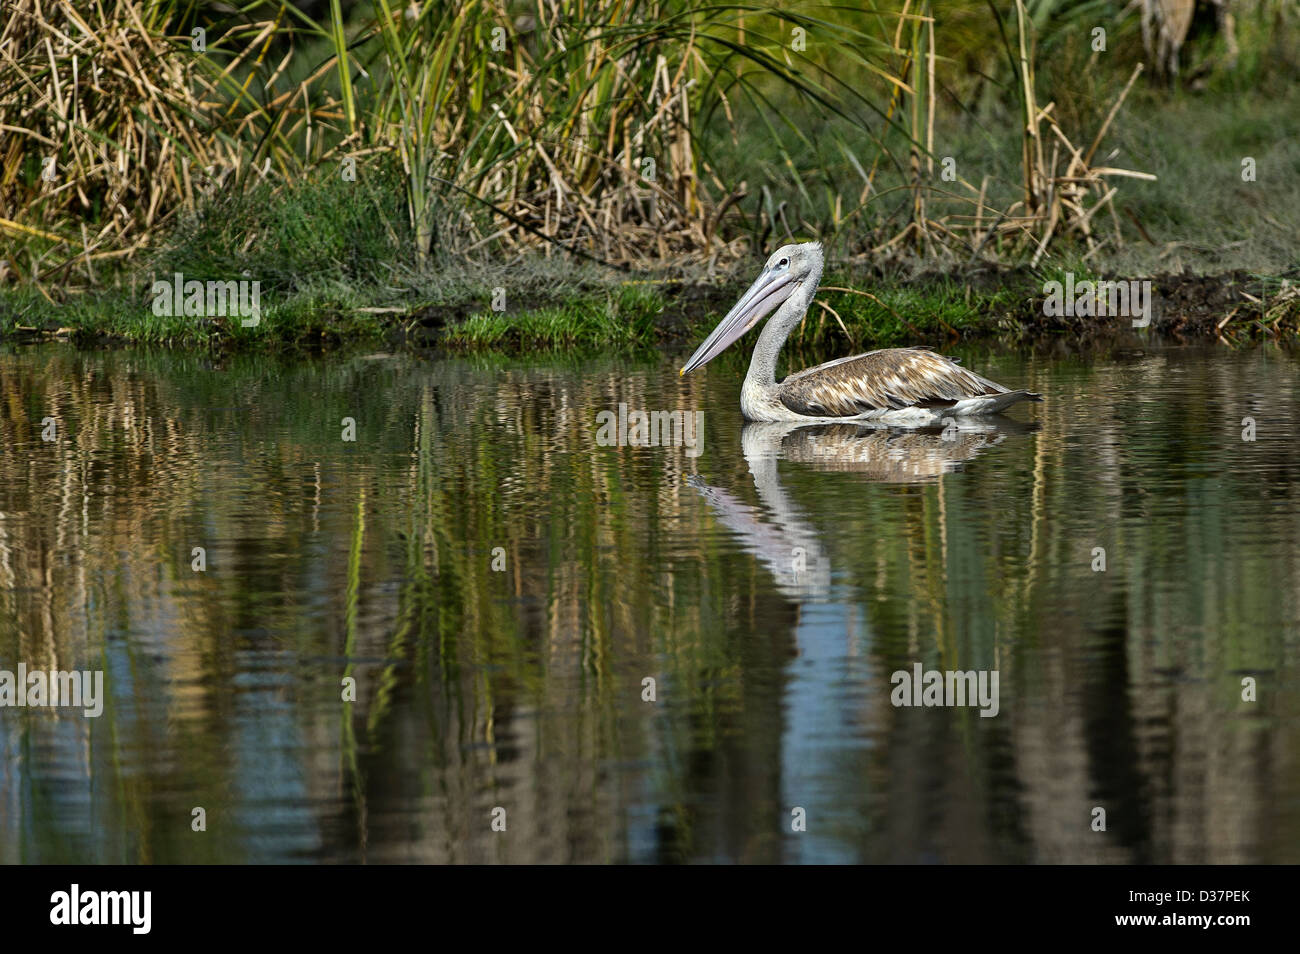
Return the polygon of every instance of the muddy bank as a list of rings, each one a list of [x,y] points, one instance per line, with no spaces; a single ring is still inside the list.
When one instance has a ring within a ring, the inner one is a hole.
[[[1300,327],[1300,288],[1294,279],[1264,279],[1239,271],[1220,275],[1162,274],[1138,281],[1150,282],[1149,330],[1160,335],[1175,338],[1278,338],[1295,335]],[[1016,316],[1022,330],[1032,333],[1108,334],[1136,327],[1130,317],[1049,315],[1048,298],[1041,290]]]
[[[1264,278],[1240,270],[1214,275],[1163,273],[1125,281],[1146,284],[1142,294],[1149,304],[1148,324],[1135,326],[1132,316],[1081,314],[1072,307],[1067,314],[1061,307],[1072,288],[1064,286],[1055,297],[1045,292],[1050,280],[1030,267],[987,265],[956,271],[928,271],[907,282],[922,287],[957,282],[975,296],[1005,300],[988,308],[988,322],[961,328],[963,338],[992,334],[1011,334],[1017,337],[1066,334],[1082,338],[1105,337],[1143,330],[1174,339],[1282,338],[1300,333],[1300,274]],[[1014,303],[1004,303],[1010,291]]]
[[[1110,315],[1079,314],[1077,310],[1054,307],[1044,289],[1050,279],[1028,266],[979,265],[957,270],[929,271],[904,280],[884,269],[855,269],[850,276],[827,279],[825,285],[843,285],[884,295],[885,289],[913,291],[923,300],[934,289],[959,287],[974,313],[957,322],[944,320],[943,313],[905,312],[898,315],[909,341],[938,345],[955,339],[1064,337],[1080,342],[1148,334],[1176,340],[1242,340],[1294,338],[1300,330],[1300,279],[1294,277],[1263,278],[1241,271],[1215,275],[1167,273],[1140,278],[1147,319]],[[741,281],[709,284],[654,283],[665,301],[655,327],[657,339],[666,344],[696,336],[727,312],[748,286]],[[440,347],[443,331],[482,308],[463,304],[423,307],[392,332],[391,339],[421,346]],[[516,305],[521,310],[562,307],[563,301],[539,298]]]

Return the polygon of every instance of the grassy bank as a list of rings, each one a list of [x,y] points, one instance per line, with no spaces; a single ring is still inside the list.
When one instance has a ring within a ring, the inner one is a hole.
[[[592,347],[644,347],[701,337],[752,280],[759,260],[751,256],[710,268],[697,263],[648,269],[612,269],[548,246],[517,256],[441,254],[422,269],[410,262],[411,229],[403,213],[400,169],[376,165],[371,174],[349,183],[320,172],[289,184],[258,183],[217,196],[179,217],[157,247],[140,255],[132,267],[105,274],[102,284],[73,287],[19,283],[0,286],[0,337],[11,340],[63,337],[76,342],[112,341],[232,347],[314,346],[352,340],[402,342],[460,350]],[[1118,126],[1116,149],[1139,152],[1161,178],[1131,185],[1121,206],[1126,241],[1091,254],[1077,245],[1056,245],[1038,265],[1000,264],[994,256],[929,258],[902,250],[834,256],[824,283],[825,290],[791,343],[845,348],[948,341],[971,336],[1111,333],[1120,322],[1050,322],[1042,309],[1044,284],[1072,272],[1076,280],[1152,278],[1156,330],[1241,339],[1294,336],[1300,321],[1300,258],[1300,90],[1283,86],[1270,97],[1232,92],[1144,96]],[[262,321],[250,329],[233,319],[154,315],[151,283],[176,273],[202,281],[244,276],[261,283]],[[951,136],[971,160],[994,171],[1015,163],[997,138],[982,137],[976,123],[953,124]],[[1232,140],[1251,150],[1267,182],[1243,183],[1223,145]],[[1175,149],[1161,148],[1182,129],[1188,130]]]
[[[772,11],[723,4],[704,15],[681,3],[541,4],[526,18],[505,3],[424,4],[414,16],[361,4],[350,18],[253,2],[242,9],[119,0],[100,9],[95,38],[64,50],[59,25],[26,0],[6,15],[20,55],[0,91],[0,119],[13,134],[0,178],[0,197],[16,211],[0,220],[0,337],[231,347],[313,346],[351,340],[404,341],[455,349],[642,347],[701,335],[731,305],[767,252],[788,240],[822,239],[833,266],[794,343],[862,347],[993,334],[1109,333],[1117,321],[1054,320],[1042,307],[1045,283],[1062,279],[1152,280],[1157,331],[1240,338],[1295,335],[1300,237],[1300,89],[1294,81],[1293,10],[1270,2],[1239,15],[1231,38],[1201,24],[1187,34],[1178,76],[1165,57],[1149,63],[1135,19],[1118,3],[888,3],[872,13],[803,3]],[[257,321],[157,306],[156,281],[257,284]],[[213,41],[197,56],[184,38],[204,24]],[[1106,51],[1096,50],[1095,22],[1109,27]],[[140,105],[142,76],[161,91]]]
[[[505,352],[682,347],[702,339],[746,287],[733,278],[702,284],[667,278],[632,279],[540,259],[521,264],[529,280],[513,285],[499,312],[489,304],[502,286],[496,270],[464,269],[424,296],[403,296],[395,306],[390,288],[322,285],[295,293],[282,304],[266,303],[258,326],[245,328],[237,318],[158,317],[127,287],[80,295],[54,306],[33,288],[0,293],[0,339],[19,342],[57,339],[78,345],[137,344],[231,349],[328,347],[353,342],[470,352],[486,350]],[[918,344],[937,346],[974,338],[1034,339],[1049,335],[1081,339],[1129,334],[1130,318],[1045,315],[1044,284],[1108,280],[1106,274],[1077,263],[1040,269],[983,265],[919,272],[838,265],[829,270],[814,307],[790,339],[791,347],[845,351]],[[1151,280],[1151,333],[1234,342],[1295,339],[1300,332],[1300,280],[1239,270],[1209,273],[1157,273]]]

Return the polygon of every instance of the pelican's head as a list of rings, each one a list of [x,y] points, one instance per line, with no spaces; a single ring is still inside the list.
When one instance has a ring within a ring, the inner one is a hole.
[[[784,302],[806,281],[819,278],[823,260],[822,248],[819,241],[782,246],[770,256],[757,279],[681,369],[682,375],[698,369],[723,351]]]

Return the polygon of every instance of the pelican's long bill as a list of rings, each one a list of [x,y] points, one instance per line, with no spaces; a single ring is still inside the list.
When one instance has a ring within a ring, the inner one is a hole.
[[[786,300],[797,286],[792,280],[790,268],[765,268],[753,284],[680,370],[681,375],[694,371],[714,358],[742,336],[759,321]]]

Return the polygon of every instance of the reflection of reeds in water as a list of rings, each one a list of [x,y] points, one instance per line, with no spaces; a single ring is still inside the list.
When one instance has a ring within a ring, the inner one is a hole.
[[[597,448],[595,412],[606,407],[715,408],[702,382],[666,392],[657,369],[501,367],[487,376],[467,362],[356,361],[282,366],[241,358],[218,370],[179,356],[76,355],[42,350],[0,360],[0,663],[107,668],[110,704],[101,722],[0,712],[6,771],[0,778],[0,859],[26,839],[25,858],[192,859],[187,809],[203,803],[229,836],[201,843],[210,860],[245,860],[303,852],[372,860],[596,860],[625,858],[631,807],[655,806],[649,824],[661,857],[779,859],[782,691],[803,597],[780,593],[762,562],[736,549],[685,478],[698,470],[745,507],[764,508],[740,452],[740,419],[708,411],[705,454],[694,461],[676,448]],[[889,834],[854,844],[863,857],[903,857],[936,838],[955,857],[990,858],[1014,831],[1026,859],[1221,860],[1280,857],[1260,825],[1294,832],[1295,819],[1267,807],[1297,787],[1279,690],[1252,709],[1239,703],[1238,669],[1281,680],[1296,636],[1300,568],[1286,542],[1300,529],[1290,445],[1278,437],[1297,409],[1262,354],[1237,361],[1138,360],[1086,370],[1058,363],[1039,429],[969,458],[963,477],[887,485],[796,459],[812,445],[783,441],[781,487],[835,571],[835,600],[854,602],[874,680],[916,659],[938,668],[1000,668],[1004,713],[995,720],[892,710],[886,683],[872,682],[846,732],[869,730],[877,745],[821,791]],[[1251,484],[1218,466],[1226,446],[1250,459]],[[1086,826],[1092,804],[1109,805],[1113,837],[1095,836]],[[1085,389],[1101,409],[1086,422],[1071,415],[1072,389]],[[487,829],[488,811],[508,807],[509,839]],[[1261,441],[1241,444],[1237,422],[1257,416]],[[1087,569],[1091,546],[1107,547],[1108,573]],[[40,442],[39,420],[58,418],[60,442]],[[357,677],[357,703],[340,703],[342,676]],[[639,700],[644,676],[658,679],[660,703]],[[357,445],[338,440],[343,416],[357,419]],[[40,813],[73,819],[65,829],[32,826]],[[191,547],[207,546],[208,572],[191,571]],[[1262,520],[1258,536],[1234,532],[1242,520]],[[493,548],[505,550],[505,571],[492,571]]]

